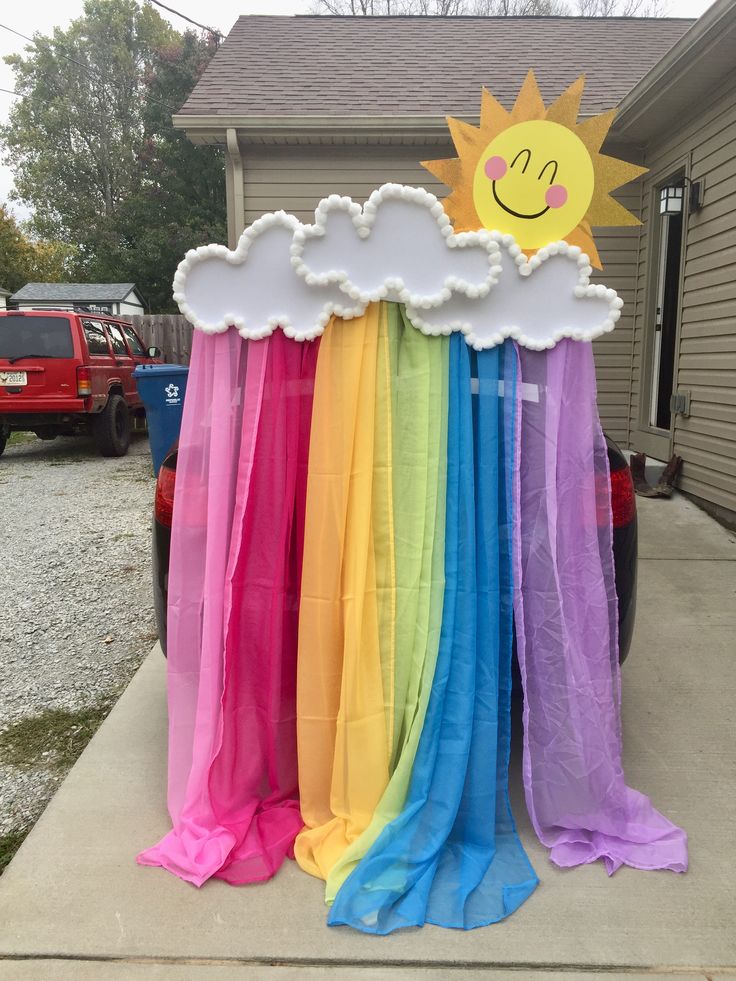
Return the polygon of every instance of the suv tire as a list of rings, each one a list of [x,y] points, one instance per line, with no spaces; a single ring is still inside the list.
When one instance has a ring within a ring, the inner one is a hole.
[[[7,441],[9,437],[9,433],[0,427],[0,455],[1,457],[6,447]]]
[[[104,410],[93,421],[93,436],[98,449],[103,456],[110,457],[117,457],[124,456],[127,452],[130,444],[131,426],[129,410],[125,400],[120,394],[111,394]]]

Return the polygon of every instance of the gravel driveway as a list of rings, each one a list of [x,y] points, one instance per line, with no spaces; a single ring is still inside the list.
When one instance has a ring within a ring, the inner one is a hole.
[[[128,456],[117,459],[100,458],[90,440],[65,438],[46,443],[31,437],[29,442],[9,446],[0,460],[0,511],[3,521],[0,587],[3,611],[0,621],[0,736],[14,730],[21,719],[38,728],[60,718],[75,734],[74,719],[93,709],[102,715],[128,682],[156,639],[150,584],[150,517],[155,485],[146,436],[134,435]],[[23,830],[36,820],[72,761],[62,754],[63,764],[49,751],[36,752],[10,766],[0,744],[0,835]]]

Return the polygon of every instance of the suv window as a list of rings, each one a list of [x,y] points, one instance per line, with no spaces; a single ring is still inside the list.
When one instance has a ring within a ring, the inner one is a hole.
[[[130,327],[126,326],[122,326],[122,329],[128,341],[132,353],[137,356],[146,356],[147,353],[134,330]]]
[[[113,350],[116,355],[129,356],[124,337],[120,329],[117,325],[110,323],[106,324],[111,339]]]
[[[97,321],[83,320],[82,322],[90,355],[109,355],[109,351],[107,339],[101,323]]]
[[[34,355],[46,358],[72,358],[74,352],[69,320],[65,318],[27,315],[11,313],[0,318],[0,357],[6,359],[21,358]]]

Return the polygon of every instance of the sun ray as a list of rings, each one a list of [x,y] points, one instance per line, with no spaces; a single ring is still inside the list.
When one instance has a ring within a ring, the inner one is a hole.
[[[602,269],[600,257],[595,244],[590,226],[587,222],[582,222],[573,231],[568,234],[566,240],[569,244],[578,246],[589,258],[592,266],[598,269]]]
[[[468,123],[453,117],[447,117],[447,122],[455,148],[461,159],[463,159],[463,155],[474,154],[479,157],[487,141],[483,137],[482,130]]]
[[[596,183],[609,192],[618,188],[647,172],[647,168],[616,158],[598,153],[598,165],[600,169],[600,179]]]
[[[484,87],[481,94],[480,128],[483,132],[494,131],[499,131],[509,125],[510,119],[510,114],[494,96]]]
[[[577,125],[575,129],[576,133],[586,146],[590,152],[598,152],[603,143],[618,110],[613,109],[588,119]]]
[[[593,265],[600,268],[600,259],[594,241],[591,227],[639,225],[637,217],[611,196],[612,192],[646,172],[644,168],[599,152],[617,111],[611,110],[577,122],[585,79],[581,74],[546,108],[533,71],[526,75],[510,113],[485,87],[481,92],[480,126],[448,116],[448,127],[458,156],[423,162],[424,167],[451,190],[443,203],[456,231],[476,230],[485,227],[513,233],[526,254],[533,254],[543,242],[562,238],[586,251]],[[514,207],[497,197],[512,192]],[[567,154],[574,160],[561,177]],[[539,133],[550,122],[568,132],[550,126],[540,138]],[[521,135],[506,139],[509,130]],[[534,147],[534,165],[530,167],[532,151]],[[577,203],[571,203],[570,196],[577,197]]]
[[[545,118],[550,121],[556,122],[569,128],[575,127],[579,113],[579,109],[585,81],[585,75],[581,75],[548,107]]]
[[[545,112],[545,106],[534,73],[531,69],[527,75],[517,96],[511,115],[511,122],[516,123],[522,120],[543,119]]]
[[[445,185],[452,187],[457,185],[462,178],[463,172],[462,160],[459,158],[449,158],[445,159],[422,161],[420,164]]]

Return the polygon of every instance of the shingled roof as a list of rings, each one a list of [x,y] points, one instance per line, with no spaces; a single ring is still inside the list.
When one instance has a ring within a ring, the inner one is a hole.
[[[588,78],[581,112],[592,114],[616,105],[696,21],[689,19],[538,17],[414,17],[240,16],[178,115],[185,126],[187,116],[307,117],[311,116],[478,115],[480,86],[485,85],[503,102],[510,106],[528,68],[534,69],[546,100],[553,98],[582,71]]]
[[[92,284],[28,283],[11,297],[12,301],[35,301],[52,302],[59,301],[83,303],[88,302],[114,302],[123,301],[136,286],[132,283]]]

